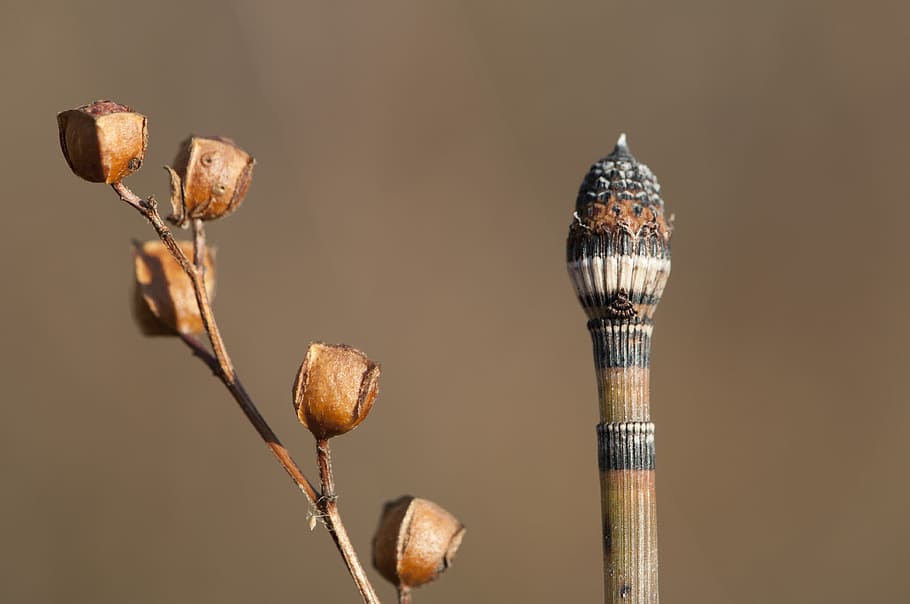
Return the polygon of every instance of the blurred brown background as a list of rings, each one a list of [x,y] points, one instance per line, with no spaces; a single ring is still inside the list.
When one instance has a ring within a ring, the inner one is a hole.
[[[237,215],[208,229],[219,250],[218,318],[240,373],[267,417],[313,477],[312,440],[292,415],[289,388],[309,340],[353,343],[384,364],[380,397],[368,422],[334,444],[341,508],[360,554],[369,564],[369,542],[383,501],[407,492],[439,501],[469,525],[456,565],[438,583],[415,593],[416,602],[598,602],[602,587],[595,443],[596,393],[589,338],[564,269],[564,240],[580,178],[625,130],[633,152],[657,173],[676,223],[673,274],[657,317],[653,356],[653,414],[657,429],[662,594],[665,602],[906,602],[908,598],[908,394],[907,143],[910,139],[907,6],[897,2],[390,2],[377,3],[5,3],[0,35],[4,109],[0,127],[7,227],[2,238],[4,419],[0,424],[0,601],[25,603],[356,602],[358,597],[324,529],[307,531],[306,505],[218,383],[176,340],[140,338],[130,319],[130,239],[153,237],[152,230],[102,186],[78,181],[58,151],[55,113],[97,98],[115,98],[150,116],[151,144],[145,169],[128,181],[137,192],[167,197],[166,164],[188,132],[230,135],[259,159],[251,194]]]

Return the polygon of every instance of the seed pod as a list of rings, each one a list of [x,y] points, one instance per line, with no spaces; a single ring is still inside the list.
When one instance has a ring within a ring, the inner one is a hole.
[[[294,406],[299,419],[319,441],[351,431],[364,420],[370,411],[378,391],[379,365],[373,362],[363,353],[347,345],[329,345],[321,343],[313,343],[309,347],[294,384],[293,391]]]
[[[169,220],[180,226],[186,226],[191,219],[212,220],[230,214],[240,206],[250,185],[255,159],[229,139],[218,137],[203,137],[191,136],[182,143],[172,168],[167,168],[171,176],[171,201],[173,213]]]
[[[465,527],[453,516],[440,506],[428,500],[409,496],[405,496],[385,504],[373,542],[373,565],[384,577],[400,589],[416,587],[434,580],[451,565],[465,532]]]
[[[135,242],[133,252],[135,275],[134,316],[143,334],[154,335],[201,334],[205,329],[198,308],[192,282],[161,241],[155,240],[142,243]],[[210,299],[214,296],[215,276],[213,252],[208,248],[205,255],[206,287]],[[191,242],[180,242],[180,246],[190,258],[193,252]]]
[[[108,100],[100,100],[86,105],[59,113],[57,117],[61,148],[67,162],[74,173],[89,182],[116,183],[140,168],[143,162],[148,142],[147,117],[135,112],[130,107]]]

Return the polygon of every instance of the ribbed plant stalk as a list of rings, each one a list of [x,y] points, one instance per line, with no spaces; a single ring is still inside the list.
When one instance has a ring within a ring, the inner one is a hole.
[[[650,421],[649,376],[652,317],[670,272],[670,228],[659,193],[659,184],[651,171],[632,156],[622,135],[612,153],[592,166],[581,186],[567,242],[567,268],[587,317],[592,340],[599,397],[601,422],[596,427],[602,503],[605,598],[607,604],[658,604],[658,560],[655,489],[654,425]]]

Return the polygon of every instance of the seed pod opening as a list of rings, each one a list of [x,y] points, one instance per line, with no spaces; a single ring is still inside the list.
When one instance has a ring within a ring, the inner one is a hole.
[[[192,282],[160,240],[134,244],[133,253],[135,276],[134,301],[134,317],[144,335],[154,335],[201,334],[205,327],[199,313]],[[209,298],[213,298],[215,285],[214,252],[208,248],[205,255],[206,287]],[[191,258],[193,251],[191,242],[180,242],[181,249]]]
[[[86,105],[59,113],[57,117],[61,149],[68,164],[74,173],[87,181],[111,184],[118,182],[141,167],[148,143],[147,118],[124,105],[108,100],[100,100]]]
[[[293,391],[294,406],[299,420],[320,440],[343,434],[357,427],[369,414],[378,391],[378,380],[380,373],[380,366],[372,361],[363,353],[347,345],[329,345],[322,343],[313,343],[309,347],[294,384]]]
[[[386,579],[398,587],[410,588],[419,586],[434,580],[451,565],[465,533],[465,528],[453,515],[437,504],[425,499],[405,496],[385,504],[373,542],[373,565]]]
[[[174,167],[169,169],[171,176],[171,200],[173,212],[170,220],[184,227],[191,219],[212,220],[233,213],[241,204],[249,188],[255,159],[229,139],[220,137],[205,137],[191,136],[182,143],[174,163]]]

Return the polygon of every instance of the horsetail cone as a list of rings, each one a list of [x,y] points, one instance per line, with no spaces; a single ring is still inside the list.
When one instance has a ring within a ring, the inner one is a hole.
[[[654,476],[654,429],[649,412],[649,373],[652,318],[670,273],[670,227],[657,179],[647,166],[634,159],[623,134],[610,154],[593,165],[581,184],[567,241],[567,269],[588,320],[587,325],[592,338],[601,420],[597,427],[598,453],[602,498],[605,595],[606,603],[651,604],[658,603],[658,570]]]

